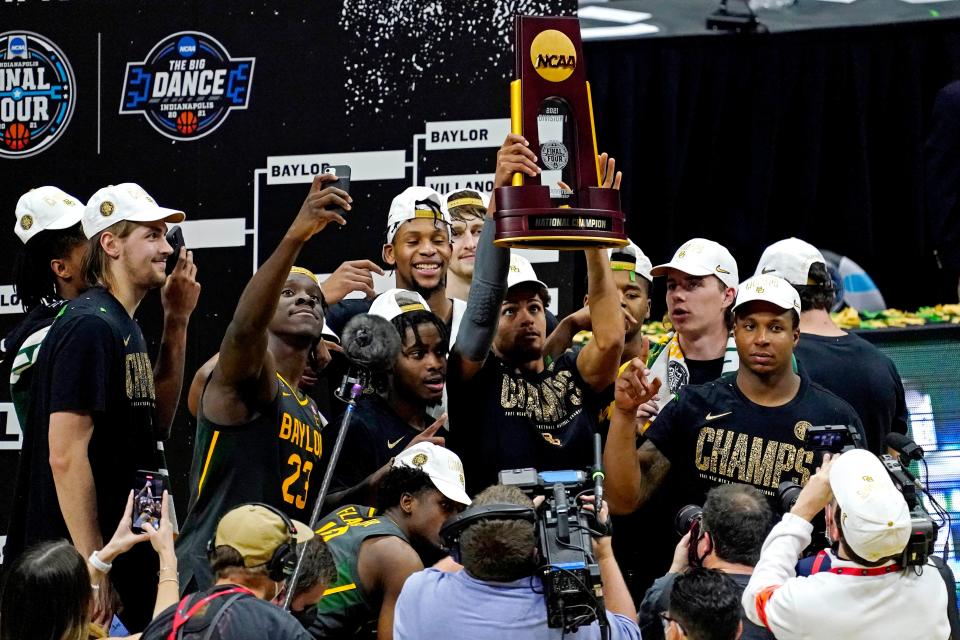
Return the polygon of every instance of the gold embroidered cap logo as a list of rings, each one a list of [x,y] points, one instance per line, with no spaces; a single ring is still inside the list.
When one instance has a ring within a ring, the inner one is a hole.
[[[530,47],[530,55],[532,64],[537,73],[546,80],[552,82],[561,82],[570,77],[576,67],[576,50],[573,43],[567,35],[560,31],[553,29],[541,31],[533,40]]]
[[[426,464],[429,458],[423,453],[417,453],[413,458],[411,462],[415,467],[419,468]]]
[[[724,269],[719,265],[717,265],[716,268],[716,272],[729,275],[730,273],[729,271]]]
[[[23,230],[29,230],[33,225],[33,218],[28,214],[21,217],[20,225]]]
[[[798,421],[794,427],[794,434],[797,439],[801,441],[805,440],[806,433],[808,428],[812,426],[810,422],[806,421]]]
[[[77,205],[76,201],[73,200],[68,198],[66,198],[62,200],[64,204],[72,207]]]
[[[107,217],[111,216],[115,212],[115,207],[113,203],[109,201],[105,201],[100,204],[99,210],[102,216]]]

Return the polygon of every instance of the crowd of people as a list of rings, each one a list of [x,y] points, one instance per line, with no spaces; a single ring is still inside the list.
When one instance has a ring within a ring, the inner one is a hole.
[[[186,515],[178,525],[165,491],[159,518],[134,520],[135,477],[145,469],[162,476],[168,467],[163,451],[183,389],[185,340],[201,286],[191,250],[172,256],[166,226],[184,220],[184,212],[159,206],[141,187],[131,183],[103,187],[86,203],[49,185],[24,193],[16,207],[16,232],[24,244],[15,282],[27,315],[3,343],[3,361],[24,433],[23,450],[4,558],[0,640],[33,637],[61,640],[95,637],[188,638],[563,638],[891,638],[944,639],[959,636],[953,576],[943,563],[903,564],[913,525],[907,503],[881,462],[887,435],[909,430],[903,386],[892,362],[869,343],[834,326],[829,313],[836,295],[821,253],[794,237],[768,246],[752,276],[743,280],[735,257],[718,242],[692,237],[665,263],[655,267],[635,242],[613,249],[583,249],[588,285],[582,308],[559,320],[548,311],[550,293],[527,259],[495,244],[494,197],[466,190],[443,197],[427,187],[409,187],[395,198],[386,217],[381,263],[394,271],[397,287],[375,296],[372,277],[383,269],[367,257],[344,263],[323,282],[298,262],[304,245],[330,237],[327,227],[349,224],[354,200],[320,173],[280,242],[245,287],[217,351],[194,373],[187,395],[196,430]],[[589,470],[603,476],[603,494],[578,493],[573,509],[590,515],[591,549],[577,547],[597,568],[603,599],[574,633],[552,625],[544,579],[554,568],[542,553],[544,500],[500,481],[501,470]],[[366,314],[386,321],[400,348],[386,370],[372,372],[362,395],[348,408],[328,393],[351,319]],[[510,133],[497,154],[494,187],[510,185],[515,174],[539,176],[538,158],[523,137]],[[154,364],[134,315],[142,299],[159,287],[164,311],[163,334]],[[843,424],[860,448],[822,457],[805,443],[808,428]],[[671,332],[653,345],[641,330],[658,292],[665,297]],[[602,188],[617,189],[622,179],[613,159],[601,155]],[[784,509],[777,494],[784,481],[803,487],[793,506]],[[703,507],[685,530],[675,530],[676,514],[688,504]],[[594,469],[594,438],[600,434],[604,471]],[[322,478],[332,466],[330,490],[321,497]],[[344,445],[336,460],[330,454],[339,435]]]

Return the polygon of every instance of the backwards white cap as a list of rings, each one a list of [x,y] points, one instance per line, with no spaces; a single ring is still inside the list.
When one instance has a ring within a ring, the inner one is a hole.
[[[801,286],[812,284],[809,279],[809,272],[812,265],[817,263],[826,264],[825,258],[819,250],[811,244],[799,239],[793,237],[773,243],[765,249],[758,263],[755,275],[770,274],[780,276],[793,285]]]
[[[387,245],[391,243],[402,223],[417,218],[424,218],[442,221],[449,228],[452,224],[449,213],[445,208],[438,193],[429,187],[413,186],[406,189],[394,198],[391,204],[388,216],[386,241]]]

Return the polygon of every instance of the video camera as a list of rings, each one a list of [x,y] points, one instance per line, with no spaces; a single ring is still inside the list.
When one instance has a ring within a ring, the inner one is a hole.
[[[851,425],[824,425],[820,426],[811,426],[806,429],[804,440],[804,450],[814,452],[814,468],[821,466],[824,453],[839,454],[857,448],[866,448],[863,438],[858,430]],[[802,488],[799,484],[789,481],[783,481],[778,487],[776,497],[781,513],[786,513],[791,510]]]
[[[548,613],[548,626],[574,632],[580,626],[597,621],[605,628],[606,620],[599,566],[593,557],[591,532],[597,527],[595,518],[576,503],[576,496],[593,491],[594,486],[585,472],[572,470],[539,472],[531,468],[500,471],[499,484],[516,486],[530,497],[544,496],[544,502],[538,510],[535,525],[541,563],[540,576],[543,584]]]
[[[929,556],[934,553],[937,534],[937,528],[932,518],[925,508],[917,490],[918,486],[916,478],[895,458],[889,455],[881,455],[880,459],[898,490],[902,493],[910,511],[911,521],[911,535],[903,553],[901,566],[921,566],[925,565]]]
[[[901,560],[901,566],[923,566],[934,549],[937,536],[937,528],[932,518],[926,510],[918,492],[919,487],[916,479],[894,456],[882,455],[880,459],[896,487],[903,495],[911,514],[912,531]],[[828,425],[808,427],[804,444],[805,448],[820,454],[816,466],[821,465],[823,453],[839,454],[855,448],[866,448],[858,431],[851,426]],[[777,497],[782,513],[790,512],[801,491],[801,487],[796,483],[785,481],[778,486]]]

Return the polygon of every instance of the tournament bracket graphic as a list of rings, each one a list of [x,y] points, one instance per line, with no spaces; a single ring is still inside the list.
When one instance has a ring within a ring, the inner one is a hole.
[[[28,31],[12,31],[0,34],[0,157],[17,159],[32,156],[49,148],[66,130],[73,114],[76,98],[76,82],[72,67],[60,48],[44,36]]]
[[[201,32],[185,31],[169,35],[155,45],[143,61],[127,63],[119,114],[143,114],[152,127],[166,137],[181,141],[197,140],[216,130],[227,118],[231,110],[247,108],[252,87],[255,58],[232,58],[224,46],[212,36]]]
[[[426,121],[424,133],[413,134],[410,149],[346,152],[320,152],[301,155],[269,156],[265,167],[254,170],[253,228],[210,229],[209,241],[220,241],[227,236],[241,238],[244,232],[253,237],[253,272],[259,263],[259,213],[261,209],[270,211],[270,187],[296,184],[309,185],[315,175],[334,165],[347,165],[351,167],[351,184],[365,181],[382,182],[381,190],[391,190],[391,198],[410,185],[429,186],[443,196],[462,189],[471,189],[490,194],[493,189],[494,173],[466,173],[480,165],[494,168],[489,157],[494,150],[500,147],[510,130],[510,118],[489,119]],[[555,266],[560,260],[557,250],[515,250],[534,263]],[[385,276],[374,275],[374,290],[381,292],[394,286],[392,271]],[[551,287],[551,310],[556,314],[560,295],[557,287]],[[192,244],[192,229],[184,228],[185,239]],[[323,281],[330,273],[317,273]]]

